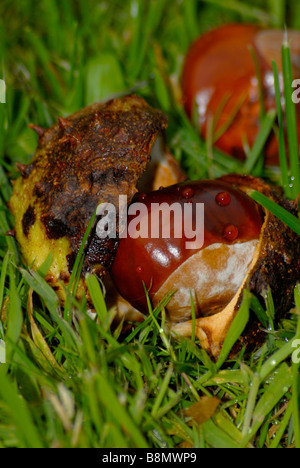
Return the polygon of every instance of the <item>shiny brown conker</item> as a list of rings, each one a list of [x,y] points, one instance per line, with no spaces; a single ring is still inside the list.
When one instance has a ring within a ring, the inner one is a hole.
[[[146,288],[155,305],[161,300],[164,293],[168,293],[170,288],[181,290],[181,296],[186,283],[184,303],[178,304],[175,295],[167,309],[171,320],[180,321],[190,314],[191,298],[188,292],[190,288],[195,293],[195,304],[198,315],[208,315],[213,313],[233,296],[246,273],[246,269],[252,259],[256,244],[260,234],[263,222],[263,213],[257,204],[245,193],[235,187],[220,181],[205,180],[201,181],[189,181],[149,193],[141,198],[138,194],[131,206],[138,202],[145,210],[147,231],[145,236],[130,236],[131,222],[136,223],[137,215],[129,214],[126,236],[121,239],[111,271],[111,276],[121,296],[140,311],[147,313]],[[184,216],[178,217],[171,210],[169,219],[163,214],[159,219],[159,236],[152,237],[153,211],[163,206],[172,207],[175,203],[184,212],[186,205],[190,206],[191,227],[189,233],[194,233],[195,240],[197,229],[203,227],[204,233],[203,244],[188,249],[188,242],[193,241],[193,237],[182,228],[182,237],[177,236],[178,223],[187,222]],[[204,208],[204,226],[197,225],[196,209],[201,203]],[[163,237],[163,227],[169,223],[170,227],[170,237]],[[212,294],[205,292],[211,282],[217,287],[216,292]],[[229,280],[231,274],[233,280]]]
[[[284,31],[276,30],[264,30],[254,25],[244,24],[228,24],[212,30],[198,38],[189,48],[184,63],[181,82],[183,103],[187,113],[198,125],[202,136],[205,140],[209,127],[209,119],[214,117],[216,126],[214,135],[216,147],[229,154],[240,159],[245,159],[245,146],[252,147],[257,137],[260,127],[260,114],[261,110],[259,77],[263,92],[264,110],[276,109],[274,79],[272,67],[272,59],[276,62],[281,74],[281,48],[284,38]],[[293,71],[295,79],[300,77],[300,31],[288,31],[291,47]],[[279,163],[277,138],[273,132],[266,145],[265,152],[265,160],[267,165],[275,165]],[[300,138],[300,105],[297,105],[298,119],[298,133]]]

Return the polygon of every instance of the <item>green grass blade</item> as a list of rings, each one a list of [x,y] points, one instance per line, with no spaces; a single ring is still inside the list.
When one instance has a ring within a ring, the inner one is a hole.
[[[8,269],[9,258],[10,254],[9,251],[8,251],[5,256],[2,263],[1,267],[0,284],[0,309],[1,311],[4,297],[5,282]]]
[[[245,2],[243,2],[236,0],[226,0],[226,2],[223,0],[202,0],[206,3],[218,6],[219,7],[231,10],[236,13],[240,14],[247,18],[251,18],[259,21],[266,24],[271,24],[277,21],[275,18],[267,12],[261,9],[255,8],[252,4],[251,6]]]
[[[63,100],[63,95],[59,80],[57,78],[52,70],[50,63],[51,63],[49,53],[44,43],[40,37],[38,37],[36,33],[31,30],[28,27],[25,31],[26,36],[31,46],[35,51],[36,55],[39,59],[42,65],[44,73],[47,78],[52,89],[52,91],[56,98],[61,101]]]
[[[6,373],[7,373],[6,366],[2,365],[0,367],[0,394],[2,398],[6,403],[17,428],[17,433],[24,448],[43,448],[43,444],[41,440],[36,426],[32,418],[27,404],[16,389],[15,385],[11,383]]]
[[[93,228],[97,214],[97,208],[90,220],[83,238],[78,252],[75,261],[67,288],[68,292],[64,309],[64,318],[71,318],[70,310],[71,296],[76,294],[77,286],[81,272],[82,267],[84,260],[84,253],[87,243],[89,236]]]
[[[126,87],[123,76],[121,66],[117,58],[114,54],[104,52],[94,57],[89,59],[86,65],[84,75],[86,80],[85,87],[85,97],[86,105],[92,104],[95,102],[99,102],[112,97],[115,95],[126,91]]]
[[[22,276],[26,282],[42,299],[53,318],[60,327],[63,332],[63,336],[66,342],[71,349],[77,349],[77,341],[75,332],[67,321],[64,320],[61,316],[60,306],[59,299],[55,292],[51,287],[36,271],[30,270],[21,269]]]
[[[293,194],[290,186],[288,168],[287,156],[285,146],[285,141],[284,128],[280,89],[279,78],[278,70],[276,62],[272,62],[273,69],[275,89],[276,102],[278,123],[279,129],[279,137],[278,135],[279,143],[279,155],[280,161],[281,175],[282,185],[285,191],[287,198],[292,198]]]
[[[170,364],[169,368],[168,368],[163,380],[156,398],[152,408],[151,413],[152,417],[155,419],[159,410],[164,397],[167,391],[173,372],[173,366],[174,365]]]
[[[271,200],[267,197],[259,192],[255,191],[250,194],[250,195],[254,200],[260,204],[265,208],[271,212],[288,226],[295,232],[300,236],[300,220],[293,215],[275,202]]]
[[[220,354],[217,363],[217,367],[218,369],[222,366],[229,354],[233,346],[237,340],[241,335],[248,322],[249,318],[249,313],[251,297],[249,291],[245,290],[242,304],[230,328],[226,337]]]
[[[21,333],[23,322],[23,315],[22,311],[20,298],[17,290],[14,267],[10,263],[9,268],[9,279],[10,283],[9,288],[9,310],[7,328],[6,338],[7,342],[7,362],[12,362],[14,350],[13,345],[17,343],[19,339]]]
[[[113,388],[108,381],[103,375],[99,374],[95,377],[99,397],[102,403],[106,409],[111,415],[118,423],[130,436],[130,437],[137,448],[147,448],[148,446],[146,441],[138,428],[137,428],[132,419],[124,407],[120,402]]]
[[[228,448],[235,449],[239,448],[239,444],[232,439],[229,435],[220,428],[210,419],[202,425],[202,428],[206,442],[213,448]]]
[[[99,283],[98,279],[93,275],[88,274],[85,279],[89,291],[98,317],[102,325],[105,324],[108,314],[108,313],[107,309],[102,290]]]
[[[289,424],[292,413],[292,406],[293,405],[289,404],[280,423],[280,425],[273,440],[272,441],[269,446],[270,449],[274,449],[277,448],[281,441],[288,425]]]
[[[245,163],[244,168],[245,172],[250,173],[253,171],[259,159],[262,155],[263,150],[267,140],[270,134],[274,124],[276,116],[276,111],[273,109],[269,110],[261,121],[260,129],[259,133],[255,142],[249,154]]]
[[[31,270],[20,269],[22,275],[25,280],[34,291],[42,297],[49,311],[55,316],[56,316],[60,307],[58,296],[48,283],[35,271]]]
[[[300,177],[299,154],[298,134],[297,129],[296,107],[293,101],[292,96],[294,90],[292,85],[293,81],[290,49],[287,39],[282,46],[282,56],[283,78],[284,84],[285,106],[286,124],[288,141],[290,165],[291,176],[293,183],[293,193],[295,199],[300,193]]]
[[[295,442],[295,447],[300,449],[300,430],[299,403],[300,387],[299,374],[300,362],[293,362],[292,365],[293,376],[292,391],[292,406],[293,422]],[[300,313],[300,282],[295,289],[295,303],[299,315]],[[297,330],[295,340],[300,340],[300,314],[298,317]]]
[[[263,422],[267,416],[272,410],[280,400],[288,391],[292,384],[293,380],[292,370],[284,362],[279,368],[277,368],[273,378],[270,384],[264,391],[255,408],[253,412],[251,429],[249,430],[247,435],[246,435],[242,445],[243,447],[248,444],[257,432],[261,426]]]
[[[131,3],[134,5],[133,10],[140,20],[136,24],[140,25],[136,27],[135,33],[132,44],[128,65],[128,73],[134,82],[139,77],[146,56],[150,38],[154,33],[160,22],[163,14],[166,3],[166,0],[162,0],[158,2],[144,2],[140,0],[136,0]]]
[[[268,0],[268,5],[270,14],[273,16],[276,25],[280,27],[283,27],[285,23],[286,4],[286,0]]]
[[[197,19],[197,13],[198,1],[196,0],[190,0],[187,2],[182,2],[182,6],[183,12],[184,22],[186,29],[187,34],[191,43],[199,34],[199,29]]]

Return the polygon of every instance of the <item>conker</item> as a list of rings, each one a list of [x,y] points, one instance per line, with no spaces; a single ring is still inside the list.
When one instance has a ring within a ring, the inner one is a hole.
[[[293,307],[294,288],[300,277],[300,237],[269,211],[261,208],[248,196],[254,190],[263,194],[296,216],[298,216],[298,203],[285,200],[280,189],[269,185],[264,180],[250,176],[231,174],[214,181],[185,182],[143,195],[143,207],[149,208],[146,216],[151,218],[151,207],[153,203],[178,203],[182,206],[204,203],[204,244],[196,250],[187,249],[184,237],[176,239],[172,230],[169,238],[135,238],[129,237],[121,239],[115,260],[111,270],[111,277],[121,296],[131,304],[126,308],[135,307],[145,314],[148,310],[145,298],[145,286],[154,306],[170,293],[174,293],[166,308],[168,316],[167,326],[174,334],[189,337],[195,334],[203,346],[217,359],[228,331],[242,303],[246,288],[263,302],[267,291],[272,291],[277,320]],[[238,341],[238,346],[256,347],[262,339],[263,333],[256,319],[252,317],[244,333]],[[193,299],[197,320],[192,319],[191,299]],[[165,225],[167,219],[161,219],[161,227]],[[128,229],[133,218],[128,216]]]
[[[111,276],[121,296],[140,311],[147,313],[146,287],[155,306],[171,291],[175,292],[167,307],[168,316],[171,321],[176,322],[190,318],[192,296],[198,316],[206,316],[216,313],[230,301],[240,286],[252,260],[263,225],[263,214],[260,208],[247,194],[231,185],[220,181],[205,180],[201,181],[189,181],[145,194],[138,194],[132,203],[141,203],[146,209],[147,225],[148,231],[144,237],[130,236],[130,225],[136,219],[136,215],[129,215],[126,236],[121,239],[111,271]],[[184,212],[187,204],[191,207],[189,211],[191,231],[196,239],[197,229],[205,228],[203,244],[188,249],[189,242],[194,240],[182,225],[182,237],[177,237],[178,223],[184,224],[187,220],[183,215],[177,218],[172,211],[163,213],[159,220],[159,236],[153,237],[152,225],[153,221],[152,212],[164,204],[168,207],[176,205]],[[197,225],[196,210],[197,204],[204,204],[204,226]],[[163,237],[163,228],[170,224],[170,237]]]
[[[198,125],[203,138],[207,137],[209,117],[217,118],[215,133],[216,137],[215,146],[225,152],[240,159],[245,159],[245,145],[253,146],[260,128],[260,113],[261,109],[259,84],[253,53],[256,58],[263,89],[264,109],[268,110],[276,108],[274,82],[272,67],[272,59],[276,62],[281,74],[281,48],[284,38],[284,31],[276,30],[264,30],[254,25],[242,24],[229,24],[210,31],[197,39],[191,46],[185,58],[182,75],[182,92],[183,102],[187,113]],[[299,78],[300,32],[296,31],[289,31],[294,78]],[[275,165],[279,163],[277,139],[274,132],[265,146],[265,160],[267,165]],[[300,105],[297,109],[299,118],[298,123],[298,132],[300,138]]]

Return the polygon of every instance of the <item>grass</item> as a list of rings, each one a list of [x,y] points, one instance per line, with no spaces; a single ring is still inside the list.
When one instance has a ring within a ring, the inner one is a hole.
[[[15,163],[29,161],[36,148],[36,135],[27,127],[30,122],[46,126],[87,104],[132,90],[144,96],[149,103],[167,112],[170,120],[167,136],[170,149],[191,178],[217,177],[230,172],[245,172],[268,176],[260,163],[264,145],[275,122],[275,111],[263,116],[260,134],[244,165],[205,144],[176,101],[176,89],[172,84],[179,77],[184,55],[191,41],[209,27],[231,21],[249,21],[264,25],[299,28],[299,2],[291,0],[255,1],[184,0],[179,2],[130,0],[126,1],[46,0],[42,2],[2,0],[0,6],[0,79],[5,78],[7,90],[6,103],[0,104],[0,302],[1,306],[0,339],[5,339],[7,363],[0,365],[0,447],[174,448],[248,447],[263,448],[300,447],[299,406],[299,364],[292,361],[294,339],[300,339],[300,285],[295,290],[295,309],[279,323],[275,322],[271,294],[263,306],[247,292],[237,317],[230,330],[218,361],[214,362],[196,340],[170,336],[164,332],[164,309],[169,297],[140,324],[129,329],[111,327],[115,310],[108,310],[98,281],[90,275],[86,282],[102,325],[87,314],[85,302],[76,303],[69,289],[66,308],[62,312],[56,294],[44,279],[49,259],[38,273],[23,265],[16,242],[3,234],[14,226],[6,205],[12,190],[11,182],[17,175]],[[289,173],[283,144],[282,117],[277,107],[278,133],[281,151],[281,170],[276,182],[283,187],[288,198],[295,200],[299,184],[298,155],[296,145],[293,107],[288,105],[287,114],[291,164]],[[260,317],[266,331],[266,340],[252,354],[243,350],[233,359],[230,352],[253,312]],[[299,221],[274,204],[266,206],[299,233]],[[284,45],[285,83],[288,97],[290,82],[288,49]],[[253,194],[259,203],[267,203],[260,194]],[[82,259],[81,251],[76,264],[78,273]],[[274,66],[278,102],[278,73]]]

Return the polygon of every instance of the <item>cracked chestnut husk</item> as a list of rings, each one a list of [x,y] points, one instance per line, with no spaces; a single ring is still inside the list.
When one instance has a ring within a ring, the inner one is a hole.
[[[121,239],[111,270],[111,276],[121,295],[134,307],[147,314],[146,288],[155,307],[170,293],[174,292],[166,307],[167,316],[170,328],[179,335],[192,336],[194,327],[202,346],[216,358],[219,354],[228,330],[242,302],[243,293],[246,288],[259,297],[263,296],[270,287],[274,300],[276,309],[282,314],[292,307],[294,286],[300,278],[300,237],[268,211],[264,210],[249,197],[248,193],[253,190],[258,190],[297,216],[297,205],[283,199],[280,191],[267,185],[264,181],[250,176],[230,175],[214,181],[189,181],[146,194],[139,195],[134,201],[146,205],[148,221],[145,225],[150,227],[152,220],[151,215],[153,210],[157,209],[157,204],[180,204],[183,212],[185,204],[195,205],[204,202],[204,244],[195,249],[186,249],[186,236],[177,238],[175,234],[176,218],[170,221],[170,237],[164,238],[162,229],[167,221],[165,217],[160,219],[160,237],[152,237],[149,228],[149,236],[135,238],[129,235]],[[245,343],[256,340],[259,330],[250,329],[248,336],[243,337]],[[132,213],[128,219],[128,230],[136,215]],[[193,325],[191,302],[195,309],[196,319]],[[193,219],[193,232],[197,225]],[[140,226],[143,218],[139,217]],[[179,222],[183,222],[183,216]]]
[[[53,258],[46,279],[57,291],[62,301],[65,299],[65,287],[69,282],[75,260],[90,220],[100,203],[108,202],[117,204],[119,194],[127,195],[129,203],[137,190],[137,186],[150,160],[150,153],[155,141],[167,124],[167,118],[163,113],[150,107],[143,99],[135,95],[130,95],[123,98],[94,104],[66,118],[61,118],[52,128],[44,129],[35,125],[30,125],[39,137],[37,150],[29,165],[17,164],[21,176],[14,183],[12,196],[9,202],[9,207],[15,218],[15,236],[21,248],[25,263],[38,270],[52,252]],[[93,228],[85,249],[85,259],[78,291],[81,297],[88,292],[83,278],[87,272],[94,273],[101,277],[110,266],[117,248],[116,239],[98,239]]]

